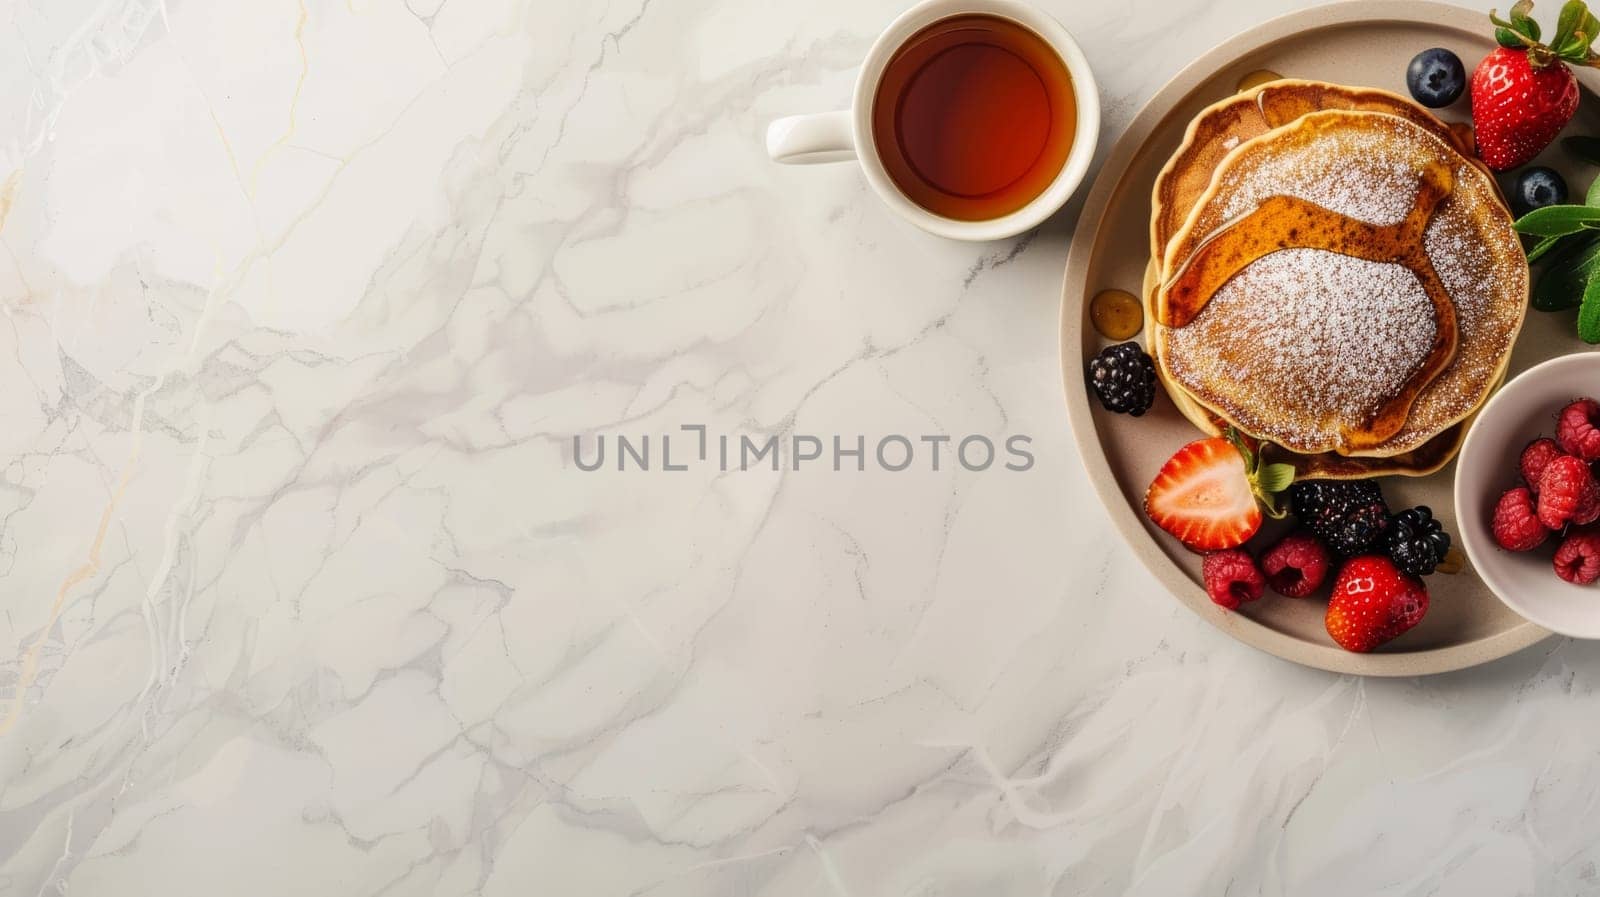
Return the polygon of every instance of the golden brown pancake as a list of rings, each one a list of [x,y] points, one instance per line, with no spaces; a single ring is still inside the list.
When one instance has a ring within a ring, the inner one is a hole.
[[[1450,461],[1460,448],[1468,423],[1464,421],[1449,428],[1413,451],[1386,457],[1346,456],[1331,452],[1304,454],[1290,452],[1269,444],[1265,451],[1268,461],[1288,463],[1295,467],[1297,480],[1320,479],[1355,479],[1388,475],[1415,477],[1434,473]],[[1158,363],[1157,371],[1167,394],[1177,409],[1197,428],[1210,435],[1221,435],[1230,424],[1193,400],[1178,383],[1166,377],[1163,366]],[[1143,289],[1147,321],[1154,319],[1153,301],[1158,284],[1156,263],[1153,258],[1147,268]],[[1157,336],[1162,328],[1150,327],[1146,331],[1146,349],[1153,357],[1159,358],[1161,350]]]
[[[1160,369],[1197,403],[1249,434],[1297,452],[1387,457],[1411,453],[1471,414],[1500,380],[1527,304],[1527,270],[1518,241],[1492,181],[1429,128],[1387,114],[1329,111],[1312,113],[1236,147],[1225,157],[1183,226],[1169,241],[1150,334]]]
[[[1240,93],[1206,108],[1191,122],[1180,145],[1155,181],[1152,198],[1152,257],[1164,260],[1167,244],[1182,225],[1197,199],[1207,191],[1217,166],[1228,153],[1242,143],[1315,111],[1330,110],[1382,112],[1407,119],[1445,140],[1468,157],[1473,153],[1473,134],[1469,125],[1447,126],[1419,106],[1395,94],[1372,88],[1359,88],[1306,80],[1278,80]]]

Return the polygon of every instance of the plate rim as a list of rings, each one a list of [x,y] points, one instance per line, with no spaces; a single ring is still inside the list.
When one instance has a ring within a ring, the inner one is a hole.
[[[1082,323],[1088,264],[1094,253],[1098,226],[1132,159],[1185,99],[1217,72],[1274,43],[1315,30],[1353,25],[1416,24],[1470,32],[1480,31],[1483,13],[1431,0],[1350,0],[1287,13],[1233,35],[1182,68],[1147,100],[1113,144],[1093,179],[1071,238],[1061,289],[1059,331],[1062,384],[1074,441],[1088,478],[1123,542],[1174,598],[1224,633],[1249,646],[1288,661],[1329,672],[1382,677],[1423,676],[1468,668],[1509,656],[1554,634],[1527,620],[1501,632],[1461,644],[1408,652],[1356,654],[1330,644],[1318,645],[1282,633],[1251,618],[1213,605],[1187,574],[1170,559],[1145,528],[1130,502],[1126,501],[1106,460],[1083,381]]]

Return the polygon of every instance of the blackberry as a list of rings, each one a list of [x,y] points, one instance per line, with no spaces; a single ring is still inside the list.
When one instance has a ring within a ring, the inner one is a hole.
[[[1091,386],[1104,408],[1114,413],[1125,413],[1135,417],[1143,415],[1152,405],[1155,397],[1155,368],[1152,360],[1136,342],[1126,342],[1105,348],[1089,363],[1088,372]]]
[[[1367,480],[1344,480],[1340,481],[1308,481],[1293,484],[1290,488],[1291,507],[1295,516],[1336,554],[1347,557],[1359,554],[1379,540],[1389,528],[1390,520],[1380,487],[1374,482]]]
[[[1403,511],[1393,517],[1383,540],[1383,549],[1403,572],[1416,576],[1430,575],[1443,560],[1451,545],[1451,537],[1443,531],[1441,524],[1433,518],[1429,506],[1418,506]]]

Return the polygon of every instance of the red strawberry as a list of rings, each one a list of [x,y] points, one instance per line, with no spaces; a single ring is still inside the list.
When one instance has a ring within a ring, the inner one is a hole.
[[[1146,493],[1145,510],[1151,520],[1195,551],[1215,551],[1240,546],[1260,528],[1263,513],[1256,501],[1287,486],[1294,469],[1282,464],[1261,465],[1259,456],[1234,435],[1233,439],[1219,437],[1197,440],[1184,446],[1163,465]]]
[[[1600,60],[1588,47],[1600,29],[1600,24],[1581,2],[1568,2],[1562,10],[1556,33],[1548,46],[1539,42],[1540,29],[1530,16],[1532,0],[1522,0],[1511,8],[1507,22],[1490,13],[1499,45],[1475,68],[1470,83],[1472,113],[1479,155],[1489,167],[1500,172],[1521,165],[1542,151],[1571,119],[1580,100],[1577,80],[1566,64],[1591,65]]]
[[[1325,628],[1336,643],[1348,651],[1364,653],[1384,644],[1415,626],[1424,617],[1429,605],[1429,595],[1421,581],[1398,570],[1390,559],[1381,555],[1365,555],[1350,559],[1339,573],[1325,616]]]
[[[1564,64],[1555,60],[1538,69],[1533,68],[1527,51],[1500,47],[1491,52],[1477,67],[1471,79],[1471,103],[1478,151],[1485,164],[1497,171],[1505,171],[1526,163],[1546,147],[1574,115],[1578,104],[1579,90],[1575,76]]]

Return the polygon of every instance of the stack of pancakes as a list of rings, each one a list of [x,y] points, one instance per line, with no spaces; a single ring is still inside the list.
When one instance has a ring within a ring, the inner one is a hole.
[[[1469,419],[1502,381],[1528,300],[1528,268],[1509,213],[1491,175],[1473,156],[1470,128],[1446,126],[1420,107],[1387,91],[1285,79],[1263,85],[1202,110],[1155,183],[1152,216],[1152,259],[1145,285],[1148,347],[1169,395],[1191,422],[1214,434],[1229,426],[1272,446],[1305,477],[1341,478],[1433,472],[1454,457]]]

